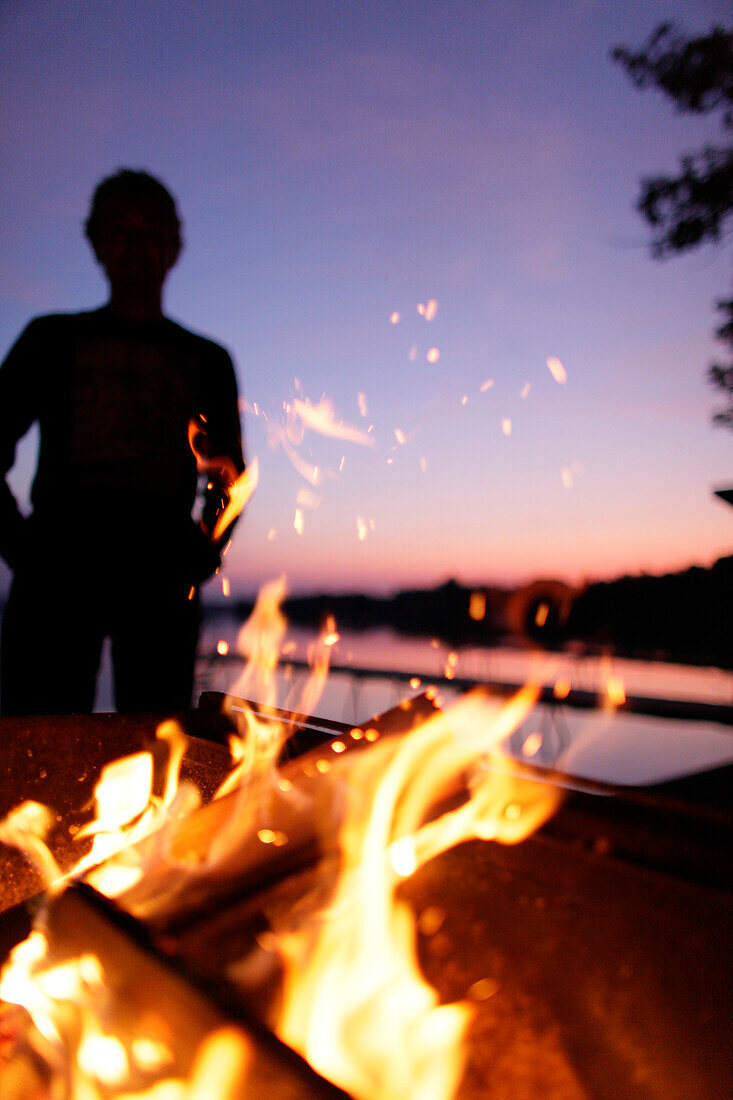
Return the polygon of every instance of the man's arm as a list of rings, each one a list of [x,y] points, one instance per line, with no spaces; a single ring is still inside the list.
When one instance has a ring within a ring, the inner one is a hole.
[[[24,518],[5,478],[14,463],[16,446],[38,416],[37,398],[42,384],[38,377],[39,359],[37,322],[31,321],[9,352],[0,369],[0,555],[13,570],[24,557],[25,545]]]

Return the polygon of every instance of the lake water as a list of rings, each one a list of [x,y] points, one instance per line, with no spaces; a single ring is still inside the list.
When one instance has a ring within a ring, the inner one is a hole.
[[[434,639],[405,637],[389,630],[345,632],[330,651],[331,664],[361,670],[359,675],[332,671],[320,698],[310,711],[320,717],[358,725],[439,681],[440,699],[447,704],[457,693],[443,679],[447,668],[463,679],[521,685],[530,680],[551,685],[562,679],[573,689],[603,694],[610,677],[630,696],[722,704],[733,704],[733,673],[717,669],[628,660],[541,653],[505,647],[472,647],[453,655],[445,644]],[[733,761],[733,729],[720,723],[654,718],[606,709],[579,710],[566,705],[538,705],[505,745],[508,752],[523,760],[529,734],[540,734],[530,742],[540,746],[531,763],[556,768],[582,778],[623,784],[646,785]],[[204,690],[242,694],[238,684],[246,663],[237,653],[241,621],[228,613],[208,614],[202,631],[195,698]],[[298,710],[308,672],[288,668],[287,661],[306,661],[316,633],[298,629],[288,631],[283,642],[284,653],[276,681],[276,706]],[[95,710],[106,712],[114,709],[109,654],[106,649],[97,688]],[[230,654],[220,658],[216,651],[218,642],[227,642]]]
[[[520,685],[530,680],[551,686],[563,679],[570,688],[605,695],[608,683],[622,685],[627,696],[723,704],[733,704],[733,673],[713,668],[698,668],[662,663],[542,653],[504,647],[471,647],[452,654],[446,645],[435,639],[406,637],[385,629],[361,632],[344,632],[330,651],[332,665],[358,670],[358,674],[332,671],[314,711],[319,717],[361,725],[373,716],[426,689],[435,679],[443,703],[458,695],[444,679],[447,668],[460,678]],[[654,718],[605,708],[589,711],[562,705],[538,705],[504,746],[512,755],[525,760],[529,734],[540,734],[528,743],[541,745],[531,762],[557,768],[580,778],[623,784],[646,785],[733,761],[733,729],[715,722]],[[223,613],[206,621],[202,634],[198,689],[247,694],[237,683],[245,666],[244,656],[236,657],[241,622]],[[298,710],[308,671],[286,667],[276,676],[277,706]],[[285,636],[283,661],[305,661],[316,633],[293,629]],[[219,642],[226,642],[230,653],[222,659],[215,653]]]

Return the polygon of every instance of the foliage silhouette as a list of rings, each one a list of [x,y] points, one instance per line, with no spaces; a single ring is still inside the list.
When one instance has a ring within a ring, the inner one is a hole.
[[[654,256],[664,258],[709,242],[718,243],[724,238],[726,227],[733,212],[733,146],[726,142],[682,157],[679,175],[673,176],[657,175],[643,178],[637,208],[652,228],[651,248]],[[687,38],[671,23],[661,23],[641,50],[635,53],[623,46],[616,47],[610,56],[624,67],[633,83],[641,89],[655,87],[672,100],[678,113],[709,114],[719,111],[722,130],[726,133],[733,131],[733,32],[716,26],[706,36]],[[733,362],[712,365],[708,368],[708,379],[726,398],[728,405],[714,414],[714,422],[733,430]],[[719,300],[716,307],[727,318],[715,334],[733,354],[733,298]]]

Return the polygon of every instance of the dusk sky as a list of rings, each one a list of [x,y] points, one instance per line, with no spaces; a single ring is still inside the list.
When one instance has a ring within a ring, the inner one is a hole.
[[[710,423],[717,396],[704,379],[708,364],[725,353],[713,338],[716,299],[730,294],[730,250],[708,248],[661,263],[650,258],[647,228],[634,209],[641,176],[675,170],[680,156],[720,137],[716,121],[677,115],[661,94],[636,90],[608,55],[615,44],[640,46],[663,18],[699,34],[730,21],[730,0],[691,2],[564,0],[413,2],[191,2],[187,0],[5,0],[0,9],[4,61],[0,139],[0,352],[3,356],[32,315],[101,306],[106,288],[80,230],[95,182],[121,166],[145,168],[163,179],[178,199],[187,246],[166,288],[166,311],[184,324],[227,345],[238,369],[247,457],[259,459],[260,481],[225,562],[235,594],[285,572],[291,590],[386,590],[445,581],[512,583],[543,575],[575,580],[707,564],[733,549],[733,512],[711,490],[733,484],[733,434]],[[329,402],[342,437],[327,438],[295,419],[294,399]],[[11,483],[26,502],[37,444],[32,434],[20,448]]]

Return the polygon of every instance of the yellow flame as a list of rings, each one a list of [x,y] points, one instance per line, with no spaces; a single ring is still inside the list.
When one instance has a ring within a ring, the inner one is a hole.
[[[257,485],[259,476],[259,465],[256,456],[247,468],[228,488],[228,504],[218,516],[212,534],[213,541],[217,542],[240,514],[249,500]]]
[[[0,822],[0,842],[22,851],[40,874],[45,886],[49,887],[62,876],[61,870],[46,844],[45,839],[54,822],[54,816],[48,807],[36,802],[29,800],[20,804],[9,812]]]
[[[199,472],[215,475],[218,483],[227,500],[225,507],[216,518],[214,529],[210,534],[212,541],[218,542],[240,514],[255,489],[258,478],[258,463],[256,458],[247,469],[240,473],[230,458],[224,455],[208,455],[208,438],[206,420],[202,415],[190,419],[188,427],[188,440]]]
[[[78,1065],[84,1072],[108,1086],[121,1085],[129,1074],[129,1062],[125,1048],[119,1039],[112,1035],[105,1034],[95,1028],[88,1028],[79,1045],[77,1052]]]
[[[436,993],[421,977],[416,955],[414,919],[407,906],[395,898],[397,883],[444,849],[473,836],[513,842],[547,817],[558,800],[553,788],[528,789],[517,777],[488,769],[482,762],[525,717],[536,698],[536,691],[525,689],[503,708],[477,692],[395,742],[387,742],[356,759],[347,794],[348,803],[340,840],[343,869],[327,909],[314,923],[297,930],[279,932],[276,939],[286,967],[283,1011],[277,1025],[278,1032],[319,1070],[361,1100],[378,1096],[387,1100],[441,1100],[452,1095],[462,1069],[460,1040],[471,1013],[467,1004],[438,1006]],[[430,809],[468,769],[471,773],[471,797],[458,809],[429,820]]]

